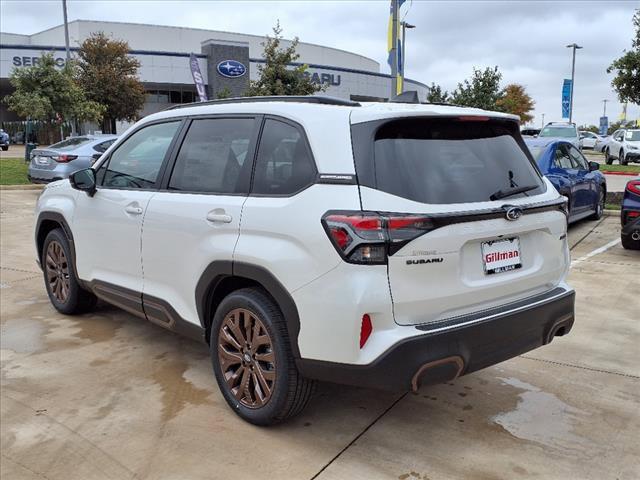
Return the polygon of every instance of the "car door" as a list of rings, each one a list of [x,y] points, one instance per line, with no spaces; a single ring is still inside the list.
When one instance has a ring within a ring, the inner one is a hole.
[[[575,200],[576,212],[590,209],[595,201],[593,197],[594,193],[592,189],[592,183],[589,175],[590,171],[587,162],[582,155],[579,150],[572,145],[564,145],[571,160],[572,166],[572,174],[574,177],[573,189]]]
[[[581,209],[578,196],[577,171],[572,161],[567,148],[568,144],[564,143],[559,143],[556,147],[554,161],[554,166],[557,175],[561,176],[566,190],[560,192],[569,198],[569,207],[571,215],[578,213]]]
[[[239,233],[242,208],[248,194],[259,121],[256,115],[245,116],[194,118],[186,128],[159,192],[150,200],[145,218],[142,239],[142,255],[145,280],[143,294],[145,312],[149,320],[170,328],[178,318],[199,324],[199,320],[195,300],[197,284],[205,269],[213,262],[231,262]]]
[[[181,124],[180,119],[143,126],[129,136],[99,166],[96,174],[97,190],[92,197],[80,192],[77,197],[72,229],[74,234],[78,275],[82,280],[93,282],[96,293],[133,312],[140,313],[140,295],[142,291],[141,231],[144,214],[150,199],[154,194],[166,159]]]
[[[595,210],[597,203],[599,200],[600,186],[598,180],[598,175],[590,169],[589,161],[584,156],[582,153],[573,147],[570,147],[569,153],[574,163],[577,164],[579,181],[581,182],[582,193],[585,197],[585,207],[590,210]]]

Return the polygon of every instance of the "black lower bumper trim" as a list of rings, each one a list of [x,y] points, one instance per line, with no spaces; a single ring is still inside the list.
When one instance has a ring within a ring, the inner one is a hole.
[[[303,376],[319,380],[364,387],[394,390],[409,390],[416,382],[423,385],[442,382],[490,366],[534,349],[550,342],[554,336],[567,334],[573,325],[575,294],[572,290],[565,293],[538,303],[528,308],[525,307],[496,316],[492,319],[449,330],[415,336],[400,342],[389,349],[373,363],[366,365],[355,365],[303,359],[297,360],[297,366]],[[456,369],[456,362],[447,362],[434,369],[428,368],[421,372],[419,380],[414,377],[426,365],[450,358],[460,358],[463,364],[462,369]]]

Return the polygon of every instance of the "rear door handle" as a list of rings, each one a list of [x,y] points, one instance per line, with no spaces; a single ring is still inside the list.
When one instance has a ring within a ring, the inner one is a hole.
[[[129,205],[125,207],[125,212],[129,214],[135,215],[139,215],[143,213],[143,209],[141,207],[133,205]]]
[[[225,213],[213,212],[209,212],[206,217],[207,221],[211,222],[224,223],[231,223],[233,219],[231,215]]]

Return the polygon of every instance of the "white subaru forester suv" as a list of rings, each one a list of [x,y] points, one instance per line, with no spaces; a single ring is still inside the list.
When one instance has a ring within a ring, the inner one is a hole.
[[[245,420],[262,426],[279,422],[299,412],[310,398],[316,380],[401,390],[450,380],[534,349],[571,330],[574,319],[574,292],[565,282],[569,264],[565,201],[538,170],[520,136],[516,116],[459,107],[404,103],[364,104],[322,97],[261,97],[208,102],[171,109],[142,119],[108,149],[96,166],[49,185],[38,200],[34,240],[52,306],[64,314],[76,314],[95,307],[97,297],[163,327],[204,340],[209,345],[215,378],[229,406]]]

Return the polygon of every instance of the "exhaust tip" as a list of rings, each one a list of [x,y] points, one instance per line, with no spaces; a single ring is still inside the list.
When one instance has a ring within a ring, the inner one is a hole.
[[[634,231],[631,236],[631,238],[635,241],[636,241],[640,240],[640,232],[636,231]]]
[[[411,386],[413,392],[417,392],[421,385],[442,383],[456,379],[462,372],[464,368],[464,360],[459,356],[451,356],[423,364],[416,372],[412,379]]]

